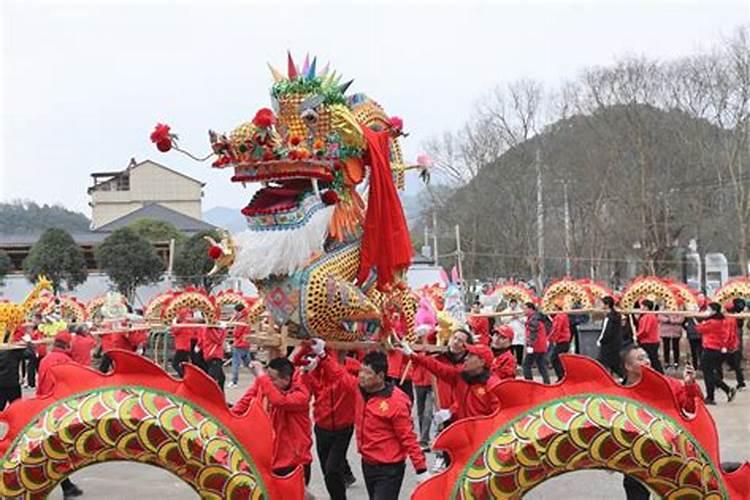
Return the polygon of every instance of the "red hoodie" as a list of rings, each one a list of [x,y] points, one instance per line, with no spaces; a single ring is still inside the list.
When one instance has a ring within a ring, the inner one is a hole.
[[[70,363],[74,362],[68,351],[64,351],[58,348],[54,348],[40,362],[38,370],[38,382],[36,388],[37,397],[51,394],[54,388],[54,378],[51,372],[51,367],[58,365]]]
[[[203,329],[202,335],[200,339],[200,345],[203,356],[206,361],[217,359],[223,359],[224,355],[224,343],[226,335],[226,330],[214,327],[208,327]]]
[[[428,370],[427,370],[422,366],[413,364],[411,369],[412,381],[415,386],[432,386],[433,381],[433,377]]]
[[[725,321],[726,329],[727,330],[725,347],[726,347],[727,351],[731,353],[737,351],[739,348],[739,339],[737,333],[737,320],[731,317],[726,317],[724,321]]]
[[[251,333],[251,328],[249,324],[244,324],[240,325],[235,325],[233,329],[233,347],[244,349],[250,349],[250,344],[246,337]]]
[[[314,400],[313,407],[313,418],[316,425],[326,430],[338,430],[353,427],[355,418],[356,390],[338,380],[332,381],[325,380],[321,369],[311,372],[303,373],[302,378],[313,396]],[[344,361],[344,368],[349,373],[357,373],[360,365],[359,361],[347,357]]]
[[[552,323],[552,327],[549,339],[553,344],[569,343],[571,339],[570,322],[568,316],[565,314],[559,313],[554,316]]]
[[[84,366],[91,366],[92,351],[96,344],[96,340],[92,336],[75,334],[72,338],[72,343],[70,353],[70,355],[73,361]]]
[[[727,318],[710,318],[696,324],[696,329],[701,335],[702,347],[706,349],[719,351],[727,345],[728,330],[726,322]],[[735,319],[729,318],[733,323]]]
[[[191,347],[191,341],[194,335],[195,327],[181,326],[171,326],[171,332],[174,339],[174,346],[176,351],[190,351]]]
[[[306,386],[295,371],[290,387],[284,391],[279,390],[267,375],[257,378],[254,383],[233,407],[232,412],[238,415],[244,414],[248,409],[252,400],[258,397],[265,397],[268,403],[268,408],[275,437],[273,442],[272,469],[279,469],[306,465],[312,462],[311,448],[312,444],[312,435],[309,411],[310,401],[310,394]]]
[[[321,368],[325,381],[337,380],[356,393],[355,416],[355,425],[357,448],[364,462],[370,464],[390,464],[402,462],[409,456],[415,469],[419,473],[427,470],[425,456],[421,450],[414,432],[410,401],[404,392],[390,384],[376,394],[365,394],[359,388],[357,377],[350,374],[327,355],[321,361]]]
[[[436,390],[436,397],[435,404],[438,409],[450,409],[455,401],[454,388],[451,383],[436,377],[436,382],[435,386]],[[457,358],[454,357],[448,352],[439,355],[433,359],[449,367],[456,366],[461,366],[466,355],[464,354]],[[416,366],[426,370],[426,368],[422,365],[417,364]]]
[[[489,318],[481,316],[469,316],[467,323],[476,335],[478,344],[489,345],[491,338],[489,330]]]
[[[411,357],[415,364],[422,365],[438,378],[452,385],[454,389],[454,401],[450,408],[453,419],[460,420],[469,417],[491,415],[498,407],[499,403],[493,391],[500,381],[488,370],[478,377],[468,377],[462,373],[462,365],[449,366],[423,354],[418,354]]]
[[[516,369],[517,365],[516,358],[510,349],[506,349],[495,356],[491,369],[492,372],[499,380],[512,379],[516,378]]]
[[[692,414],[696,413],[696,399],[703,399],[703,395],[701,390],[697,383],[686,384],[682,381],[669,377],[665,377],[668,382],[673,393],[674,394],[681,409],[686,412]]]
[[[660,324],[656,315],[655,314],[645,313],[639,319],[636,337],[639,344],[658,344],[660,341]]]
[[[527,313],[525,326],[526,332],[526,336],[525,343],[527,348],[532,347],[534,353],[546,353],[548,348],[548,341],[545,323],[540,312]]]

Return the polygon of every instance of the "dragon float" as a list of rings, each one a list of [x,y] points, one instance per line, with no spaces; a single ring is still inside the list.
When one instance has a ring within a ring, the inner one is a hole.
[[[44,276],[39,276],[33,288],[25,298],[23,302],[19,304],[5,300],[0,300],[0,335],[4,337],[6,332],[12,333],[27,320],[31,320],[35,312],[41,312],[41,308],[45,305],[49,297],[53,296],[52,289],[53,291],[52,282]]]

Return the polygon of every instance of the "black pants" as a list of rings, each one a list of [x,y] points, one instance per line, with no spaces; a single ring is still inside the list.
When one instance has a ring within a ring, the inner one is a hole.
[[[401,462],[392,464],[369,464],[363,461],[362,464],[362,470],[368,494],[369,500],[398,500],[405,472],[405,462]]]
[[[518,366],[522,366],[524,357],[525,350],[525,346],[523,345],[512,345],[511,347],[512,351],[516,358],[517,364]]]
[[[207,371],[208,375],[216,381],[220,388],[222,392],[224,392],[225,376],[223,369],[223,359],[214,358],[207,361]]]
[[[316,448],[326,487],[331,500],[346,499],[346,486],[345,482],[346,472],[346,457],[353,433],[353,426],[338,430],[328,430],[315,425],[314,429],[316,440]]]
[[[272,471],[275,475],[280,476],[285,476],[292,473],[297,467],[287,467],[274,469]],[[311,476],[311,463],[303,465],[305,481],[306,486],[309,484]]]
[[[698,339],[689,339],[691,358],[692,364],[695,369],[700,369],[701,365],[702,348],[701,339],[697,338]]]
[[[624,475],[623,486],[625,490],[627,500],[648,500],[650,497],[650,491],[638,480],[628,475]]]
[[[639,345],[648,355],[650,361],[651,367],[660,373],[664,374],[664,370],[658,356],[659,347],[659,343],[643,343]]]
[[[27,385],[31,388],[36,388],[36,377],[38,368],[39,360],[36,353],[30,349],[26,373]]]
[[[675,358],[673,362],[675,365],[679,365],[680,355],[680,349],[679,344],[680,338],[676,337],[663,337],[662,339],[664,362],[666,366],[672,364],[671,357]],[[673,356],[669,356],[671,352]]]
[[[557,377],[558,382],[562,378],[564,374],[564,370],[562,364],[560,360],[560,354],[568,353],[570,348],[570,342],[565,342],[561,343],[555,343],[552,348],[551,355],[551,363]]]
[[[523,375],[526,380],[533,380],[532,371],[532,366],[536,365],[542,377],[545,384],[550,384],[550,380],[546,364],[545,353],[539,352],[532,353],[526,353],[523,364]]]
[[[203,356],[203,352],[195,352],[195,348],[197,344],[197,339],[191,339],[191,344],[190,353],[191,363],[205,371],[207,371],[207,363]]]
[[[20,385],[5,387],[0,387],[0,411],[4,409],[8,405],[14,401],[22,397],[22,391]]]
[[[745,387],[744,375],[742,371],[741,362],[741,352],[742,351],[738,350],[733,352],[727,353],[723,356],[724,361],[728,364],[731,370],[735,372],[738,387]]]
[[[184,377],[184,370],[182,364],[186,362],[190,362],[191,358],[189,351],[181,350],[176,350],[173,357],[172,362],[172,366],[180,378]]]
[[[415,385],[417,409],[417,418],[419,426],[419,440],[420,446],[425,447],[429,446],[431,428],[434,411],[434,406],[433,389],[431,385],[421,386],[423,385]]]
[[[729,394],[730,390],[729,386],[723,382],[721,373],[722,355],[721,351],[710,349],[703,349],[701,364],[703,371],[706,388],[706,396],[707,400],[714,401],[715,391],[716,387],[722,389],[725,393]]]
[[[99,367],[99,371],[103,373],[105,373],[109,372],[112,367],[112,360],[108,354],[104,353],[102,355]]]

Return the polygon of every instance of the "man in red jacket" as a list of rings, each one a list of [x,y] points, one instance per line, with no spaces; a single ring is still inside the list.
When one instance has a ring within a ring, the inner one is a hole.
[[[39,365],[39,377],[36,392],[37,397],[43,397],[52,393],[54,389],[54,377],[50,370],[54,366],[63,364],[74,363],[70,355],[72,340],[70,333],[66,331],[61,331],[54,338],[52,350],[41,361]],[[83,495],[83,491],[72,482],[69,478],[65,478],[61,483],[64,499],[74,498]]]
[[[639,346],[648,354],[651,365],[657,372],[664,373],[662,365],[659,358],[660,334],[660,324],[658,318],[654,313],[646,313],[641,315],[638,322],[638,327],[636,335],[636,340]],[[647,299],[640,303],[647,311],[654,311],[655,307],[654,303]]]
[[[300,466],[304,469],[305,481],[308,485],[310,478],[312,457],[311,452],[312,442],[310,414],[310,392],[288,358],[279,357],[271,360],[266,371],[258,362],[251,363],[251,368],[256,376],[254,383],[231,410],[238,415],[245,414],[254,398],[263,398],[267,401],[274,434],[274,444],[272,463],[273,472],[278,475],[288,475]]]
[[[668,384],[683,412],[690,414],[696,414],[696,399],[702,398],[701,390],[695,381],[695,374],[692,366],[687,365],[684,372],[683,381],[679,381],[671,377],[664,377]],[[648,353],[642,348],[629,344],[622,353],[623,364],[625,375],[624,385],[634,385],[642,379],[642,366],[650,366],[650,359]],[[636,479],[629,475],[625,475],[623,485],[628,500],[648,500],[650,496],[649,490]]]
[[[354,417],[356,398],[356,389],[348,386],[340,380],[325,380],[322,371],[314,369],[318,361],[315,355],[307,356],[310,352],[309,348],[301,346],[293,352],[291,361],[297,366],[302,365],[302,379],[313,397],[313,413],[316,448],[327,491],[332,500],[346,499],[346,488],[355,481],[346,458],[347,452],[354,432]],[[343,351],[336,355],[326,352],[349,373],[357,373],[360,367],[359,361],[345,356]]]
[[[513,329],[507,325],[498,325],[492,338],[491,347],[494,357],[491,369],[492,373],[500,380],[515,378],[517,365],[515,356],[511,349],[514,333]]]
[[[500,380],[492,374],[491,369],[494,359],[491,349],[484,345],[467,345],[466,349],[468,353],[462,365],[452,366],[442,363],[433,358],[423,354],[416,354],[408,344],[402,343],[401,350],[417,365],[421,365],[438,378],[454,386],[454,402],[448,410],[439,410],[445,413],[443,421],[448,420],[458,421],[469,417],[490,415],[498,408],[498,401],[493,391]]]
[[[240,303],[235,306],[235,312],[231,320],[233,322],[242,323],[233,326],[232,360],[231,369],[231,380],[228,387],[237,387],[239,376],[239,371],[242,365],[249,368],[252,357],[250,351],[250,344],[247,338],[251,330],[250,325],[246,323],[247,311],[244,304]]]
[[[567,314],[561,313],[557,313],[553,315],[552,327],[549,338],[552,344],[551,357],[551,363],[557,377],[558,382],[563,378],[564,370],[560,358],[560,354],[569,352],[571,339],[570,320]]]
[[[180,325],[192,322],[192,315],[190,310],[184,307],[178,311],[176,316],[170,329],[174,342],[175,351],[172,360],[172,366],[179,377],[184,377],[184,371],[183,364],[191,361],[191,350],[195,327],[185,326]]]
[[[75,328],[71,347],[71,357],[73,361],[87,367],[91,366],[92,352],[96,345],[96,340],[90,334],[86,325],[80,325]]]
[[[744,323],[744,319],[728,318],[727,326],[728,336],[726,347],[726,352],[722,358],[729,366],[731,370],[735,372],[737,384],[737,390],[743,390],[746,386],[742,366],[742,357],[741,353],[742,347],[741,339]],[[734,299],[736,300],[726,303],[725,308],[728,313],[741,313],[745,306],[744,300],[740,299]]]
[[[526,355],[523,361],[523,375],[526,380],[533,380],[532,371],[532,366],[536,365],[540,373],[545,384],[550,383],[545,356],[548,348],[547,334],[544,317],[537,309],[535,303],[529,302],[525,304],[526,308],[526,337],[525,341],[526,347]]]
[[[417,473],[418,482],[426,478],[427,470],[425,457],[419,446],[414,432],[410,401],[403,391],[386,382],[388,363],[386,354],[378,351],[370,352],[364,356],[357,378],[350,373],[324,353],[324,341],[316,339],[313,348],[320,359],[320,367],[326,380],[339,380],[356,393],[355,416],[355,430],[358,451],[362,457],[362,469],[369,498],[380,500],[398,500],[405,471],[405,458],[409,456]]]
[[[736,394],[736,388],[731,388],[723,381],[721,368],[723,356],[726,351],[727,340],[729,335],[728,323],[731,329],[735,328],[734,318],[727,318],[722,313],[720,304],[713,302],[708,305],[713,314],[696,325],[696,330],[700,333],[703,350],[701,360],[701,364],[707,393],[705,402],[709,405],[715,405],[715,388],[718,387],[726,393],[729,403],[733,400]]]
[[[226,334],[226,330],[221,326],[206,326],[203,330],[200,347],[206,366],[206,373],[216,381],[223,393],[224,390],[225,376],[223,368],[224,356],[224,346]]]

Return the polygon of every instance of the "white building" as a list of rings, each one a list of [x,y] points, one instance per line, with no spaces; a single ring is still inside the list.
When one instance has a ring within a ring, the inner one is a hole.
[[[89,204],[92,209],[92,230],[96,231],[103,226],[149,205],[158,204],[193,219],[201,220],[202,215],[201,204],[204,183],[147,159],[138,163],[133,159],[125,170],[118,172],[103,172],[91,174],[95,184],[87,189],[91,199]]]

